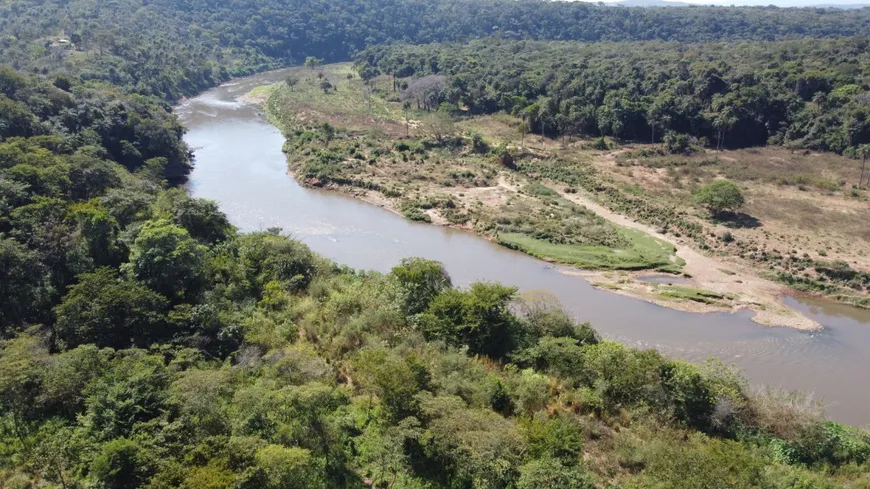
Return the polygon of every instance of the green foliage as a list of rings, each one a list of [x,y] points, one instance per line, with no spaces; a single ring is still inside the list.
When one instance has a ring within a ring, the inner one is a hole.
[[[424,366],[420,364],[418,360],[412,356],[401,358],[388,351],[377,349],[364,349],[353,362],[354,370],[358,372],[361,385],[372,390],[384,404],[385,413],[392,419],[397,421],[417,413],[417,401],[414,396],[421,390],[427,387],[429,375]]]
[[[520,475],[516,485],[517,489],[559,489],[563,488],[580,489],[591,489],[595,487],[594,480],[581,468],[565,464],[557,459],[546,459],[534,460],[520,467]]]
[[[129,269],[132,278],[141,282],[156,292],[172,300],[182,300],[192,298],[201,291],[204,272],[206,248],[192,239],[186,230],[176,226],[165,220],[146,221],[131,248]]]
[[[581,358],[586,371],[586,382],[600,393],[607,409],[613,411],[628,405],[645,405],[651,407],[659,406],[663,403],[661,387],[661,372],[664,361],[658,353],[652,350],[635,351],[615,342],[605,341],[583,349]]]
[[[867,110],[863,103],[868,87],[858,74],[869,60],[856,54],[865,50],[867,41],[860,37],[827,41],[808,40],[767,43],[743,42],[718,42],[715,35],[699,39],[689,46],[687,37],[667,37],[668,43],[589,43],[517,41],[501,36],[460,45],[453,43],[423,45],[395,44],[372,46],[356,55],[358,69],[409,77],[449,76],[446,100],[472,114],[489,114],[502,111],[522,117],[521,129],[548,136],[563,135],[595,136],[593,149],[606,150],[609,146],[605,137],[650,142],[662,142],[670,153],[688,153],[696,141],[714,142],[717,148],[758,146],[771,143],[851,154],[870,141]],[[830,60],[842,58],[850,61],[831,66]],[[636,9],[632,16],[653,11]],[[722,10],[725,16],[738,10]],[[608,36],[609,41],[625,40]]]
[[[123,438],[119,438],[106,443],[93,462],[90,469],[94,479],[99,487],[109,489],[132,489],[140,486],[145,479],[147,462],[143,458],[143,454],[140,447],[135,441]]]
[[[399,281],[406,294],[404,310],[406,314],[412,315],[425,311],[434,297],[444,290],[451,287],[451,280],[445,269],[439,262],[418,258],[402,259],[401,264],[393,268],[390,273]]]
[[[461,291],[454,289],[444,290],[432,299],[426,311],[420,318],[421,327],[429,338],[442,340],[452,344],[468,346],[470,352],[500,358],[512,350],[515,342],[514,333],[518,326],[516,319],[509,313],[508,306],[516,292],[515,288],[496,284],[474,283],[469,291]]]
[[[674,408],[676,418],[690,426],[700,430],[706,429],[710,426],[711,418],[715,408],[715,398],[706,380],[694,366],[681,362],[669,362],[663,367],[662,382],[670,403]]]
[[[138,282],[119,279],[116,271],[102,267],[93,273],[81,275],[77,284],[70,288],[62,303],[55,310],[56,320],[54,329],[58,346],[62,349],[74,348],[79,345],[90,344],[121,349],[134,346],[147,347],[153,342],[169,340],[166,313],[169,307],[166,299]]]
[[[735,210],[743,205],[744,199],[742,192],[738,186],[732,182],[724,179],[722,180],[716,180],[698,190],[695,195],[695,202],[704,207],[714,215]]]
[[[310,451],[301,448],[276,445],[267,445],[256,452],[256,464],[264,473],[265,484],[261,486],[270,489],[316,489],[322,487],[326,487],[321,474],[323,469],[322,463],[311,457]]]
[[[748,449],[733,441],[709,439],[701,435],[695,435],[684,443],[680,443],[673,439],[664,438],[641,448],[640,457],[645,468],[641,476],[627,487],[637,488],[667,487],[677,489],[694,489],[700,487],[714,487],[726,489],[747,489],[764,486],[764,464],[753,456]]]
[[[0,239],[0,294],[4,298],[0,306],[0,337],[6,337],[13,331],[15,326],[20,326],[27,320],[41,317],[41,308],[46,306],[46,293],[42,265],[37,254],[16,241],[11,239]]]
[[[157,216],[171,220],[174,224],[183,228],[195,239],[203,245],[212,245],[224,241],[235,234],[235,230],[226,217],[218,208],[216,202],[200,199],[190,198],[183,189],[178,188],[162,193],[155,204]]]
[[[566,416],[548,417],[542,413],[538,413],[523,424],[523,431],[528,443],[529,456],[536,459],[555,460],[561,460],[570,465],[574,463],[581,454],[582,446],[582,433],[578,422],[570,417]]]

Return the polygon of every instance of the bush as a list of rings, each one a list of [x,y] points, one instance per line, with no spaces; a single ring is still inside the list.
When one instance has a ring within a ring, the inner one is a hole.
[[[744,197],[739,187],[729,180],[716,180],[711,183],[701,188],[695,195],[695,202],[708,210],[713,215],[736,210],[744,204]]]
[[[674,412],[676,419],[691,427],[703,430],[709,427],[710,419],[715,407],[715,399],[710,388],[696,367],[686,363],[677,361],[671,361],[663,369],[663,384]]]
[[[516,489],[561,489],[565,488],[576,489],[591,489],[595,487],[592,477],[580,467],[566,465],[556,459],[546,458],[527,463],[520,468],[520,476],[516,485]]]

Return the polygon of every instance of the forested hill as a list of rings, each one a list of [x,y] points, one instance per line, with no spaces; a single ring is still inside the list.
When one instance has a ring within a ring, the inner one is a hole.
[[[693,7],[682,9],[656,8],[613,8],[578,2],[491,0],[341,0],[328,2],[313,0],[187,0],[120,0],[113,2],[82,0],[36,2],[19,0],[0,3],[0,59],[18,69],[69,73],[124,86],[141,93],[158,94],[168,99],[189,95],[230,77],[302,61],[308,56],[341,61],[370,45],[393,41],[416,43],[459,41],[495,35],[513,39],[537,39],[603,41],[663,40],[694,42],[741,39],[766,40],[852,36],[870,32],[870,10]]]
[[[870,141],[870,92],[863,75],[870,64],[865,37],[831,40],[802,40],[771,42],[726,42],[699,44],[651,42],[619,43],[593,43],[516,41],[493,39],[477,40],[468,44],[394,45],[372,47],[357,55],[358,66],[366,77],[381,73],[404,77],[446,75],[447,85],[437,102],[448,101],[474,114],[504,111],[526,118],[532,131],[549,135],[603,135],[644,142],[678,139],[687,135],[714,146],[742,147],[772,144],[851,154]]]

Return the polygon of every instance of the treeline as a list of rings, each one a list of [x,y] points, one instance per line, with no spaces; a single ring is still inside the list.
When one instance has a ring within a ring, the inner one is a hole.
[[[685,148],[688,136],[715,147],[739,147],[772,144],[854,154],[860,146],[870,142],[870,93],[863,75],[870,63],[867,38],[857,37],[848,39],[694,44],[664,43],[585,43],[516,41],[493,38],[463,44],[434,44],[422,46],[399,44],[372,47],[357,55],[358,68],[364,76],[386,75],[414,79],[432,74],[448,76],[441,99],[476,115],[505,111],[522,117],[531,131],[548,135],[603,135],[644,142],[665,142],[678,149]]]
[[[507,39],[535,39],[597,41],[667,40],[693,43],[736,39],[767,40],[856,36],[870,30],[870,10],[691,7],[683,9],[661,8],[615,8],[579,2],[491,0],[342,0],[328,3],[311,0],[183,0],[121,0],[100,3],[89,0],[16,1],[0,4],[0,59],[20,70],[68,74],[87,80],[107,82],[143,94],[158,95],[170,100],[194,93],[232,77],[301,62],[309,55],[332,61],[345,60],[366,47],[388,42],[428,43],[447,41],[465,41],[497,34]]]

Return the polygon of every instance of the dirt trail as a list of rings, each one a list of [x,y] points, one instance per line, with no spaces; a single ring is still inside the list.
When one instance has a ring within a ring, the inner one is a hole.
[[[707,256],[694,249],[684,240],[660,233],[652,227],[635,221],[628,217],[614,212],[593,200],[590,196],[579,193],[567,193],[559,189],[559,185],[550,185],[564,198],[585,207],[606,219],[618,225],[639,230],[671,244],[676,248],[676,254],[685,261],[684,272],[691,277],[689,281],[692,286],[724,294],[732,294],[737,296],[735,309],[751,309],[756,313],[752,320],[762,325],[790,327],[805,330],[821,329],[821,325],[783,304],[780,298],[789,290],[783,285],[761,278],[743,265]],[[615,286],[618,282],[619,292],[651,301],[667,307],[700,312],[723,310],[723,308],[693,302],[683,303],[664,301],[654,292],[649,284],[641,282],[626,284],[609,273],[578,271],[566,271],[565,273],[586,277],[602,284]]]

